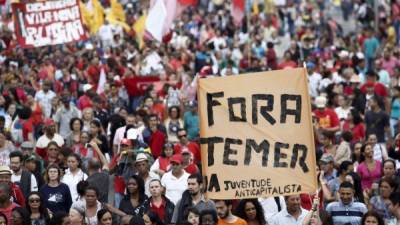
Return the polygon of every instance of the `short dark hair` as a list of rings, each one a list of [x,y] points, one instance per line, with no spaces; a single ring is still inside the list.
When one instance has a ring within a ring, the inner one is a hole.
[[[213,220],[216,224],[218,220],[217,212],[215,210],[211,209],[205,209],[201,211],[200,215],[199,219],[200,218],[199,224],[202,224],[202,220],[203,216],[207,215],[211,215],[213,219]],[[222,201],[224,200],[219,200]]]
[[[9,155],[10,160],[12,158],[18,157],[22,163],[23,159],[23,155],[22,152],[18,151],[12,151]]]
[[[84,124],[82,120],[83,119],[77,118],[79,117],[75,117],[71,119],[69,125],[71,132],[73,129],[73,124],[75,121],[79,121],[80,125],[80,131],[82,131]]]
[[[99,192],[97,187],[89,185],[85,190],[85,195],[87,191],[90,190],[94,191],[96,195],[96,197],[99,197]]]
[[[352,165],[354,164],[350,161],[345,160],[345,161],[342,162],[339,166],[338,170],[338,174],[345,174],[343,173],[347,172],[348,167],[351,165]]]
[[[342,137],[344,141],[349,142],[353,139],[353,135],[351,131],[344,131],[341,136]]]
[[[353,184],[347,181],[345,181],[341,183],[339,189],[344,188],[350,188],[354,190],[354,188]]]
[[[383,225],[385,224],[383,219],[377,212],[373,211],[368,211],[367,213],[363,215],[361,224],[365,224],[366,219],[369,217],[375,217],[377,219],[378,223],[378,225]]]
[[[224,202],[225,205],[228,206],[233,204],[233,201],[231,200],[227,200],[218,199],[214,200],[215,203],[219,202],[223,201],[221,202]]]
[[[187,178],[190,179],[196,179],[196,181],[199,185],[203,183],[203,179],[201,175],[197,173],[196,174],[192,174]]]

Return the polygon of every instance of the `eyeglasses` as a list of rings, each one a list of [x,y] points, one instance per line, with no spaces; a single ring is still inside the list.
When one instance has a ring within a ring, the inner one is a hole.
[[[30,199],[29,200],[30,203],[35,203],[36,202],[37,203],[41,201],[39,200],[41,199],[37,198],[32,199],[34,198]]]

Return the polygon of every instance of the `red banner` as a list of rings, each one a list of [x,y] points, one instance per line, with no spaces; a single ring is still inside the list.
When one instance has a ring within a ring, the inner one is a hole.
[[[15,32],[19,45],[24,48],[28,48],[60,44],[85,40],[88,38],[83,26],[78,0],[61,0],[57,1],[48,1],[24,3],[16,3],[12,4]]]

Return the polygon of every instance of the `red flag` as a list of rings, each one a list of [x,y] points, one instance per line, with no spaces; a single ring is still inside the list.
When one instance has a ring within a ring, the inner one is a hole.
[[[178,3],[185,6],[196,6],[197,4],[197,0],[178,0]]]
[[[232,0],[231,14],[234,20],[235,25],[240,26],[242,22],[245,12],[245,0]]]

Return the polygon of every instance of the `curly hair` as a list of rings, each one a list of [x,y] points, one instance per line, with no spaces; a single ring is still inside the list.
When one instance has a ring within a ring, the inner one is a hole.
[[[267,224],[265,220],[264,213],[264,211],[261,205],[257,199],[244,199],[240,201],[236,209],[236,210],[235,214],[239,217],[245,219],[247,222],[249,219],[246,213],[245,207],[247,203],[250,203],[254,205],[256,212],[256,218],[260,225],[265,225]]]

